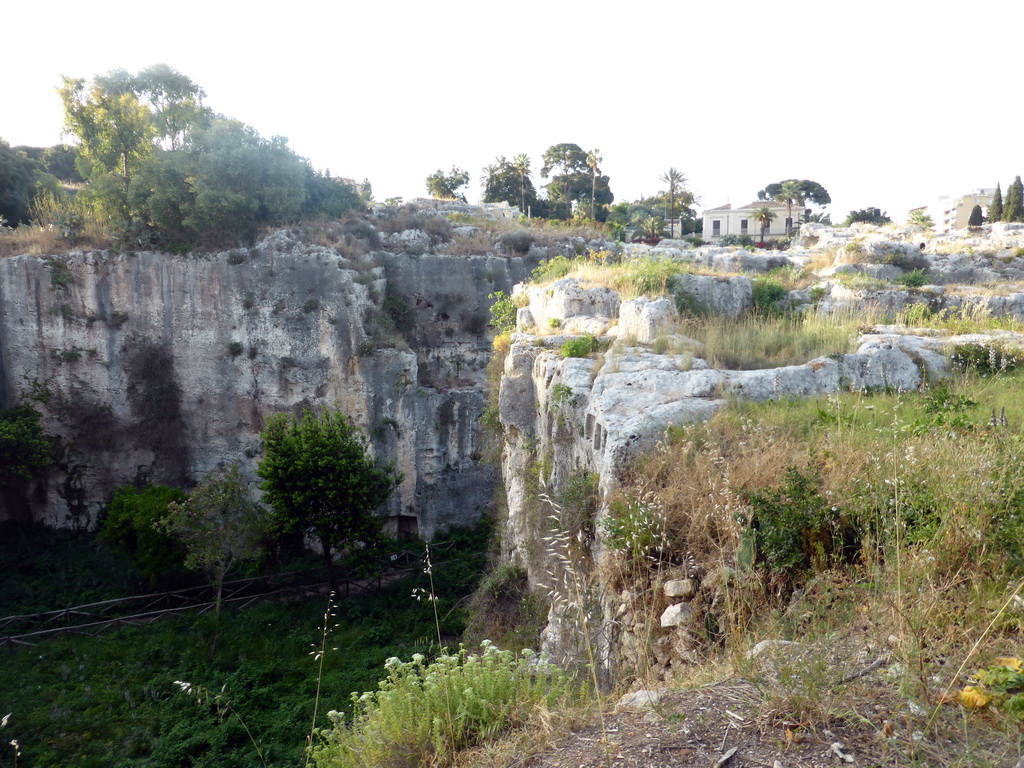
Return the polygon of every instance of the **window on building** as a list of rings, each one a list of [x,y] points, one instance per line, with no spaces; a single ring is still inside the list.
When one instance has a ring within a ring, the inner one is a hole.
[[[743,218],[740,222],[740,226],[741,234],[746,235],[748,232],[748,220]]]
[[[717,237],[721,235],[721,220],[714,220],[712,224],[713,226],[713,230],[712,232],[713,236]]]
[[[793,220],[791,217],[787,217],[785,221],[786,232],[788,232],[792,230],[793,224]]]

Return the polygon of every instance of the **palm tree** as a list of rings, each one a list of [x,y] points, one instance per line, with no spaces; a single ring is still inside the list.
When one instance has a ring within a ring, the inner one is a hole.
[[[799,181],[795,180],[787,180],[782,183],[779,190],[773,199],[778,202],[785,203],[787,207],[786,236],[790,236],[792,227],[792,208],[794,203],[798,204],[802,210],[804,205],[805,197],[804,191]]]
[[[770,226],[771,222],[777,218],[777,214],[768,206],[764,205],[754,211],[752,215],[753,220],[759,223],[761,227],[761,242],[765,242],[765,231]]]
[[[521,180],[521,198],[520,213],[525,215],[525,180],[530,174],[530,162],[529,157],[525,154],[520,154],[514,157],[512,165],[515,171],[519,173]]]
[[[499,170],[500,166],[504,164],[505,160],[503,157],[497,157],[496,160],[497,164],[491,164],[487,165],[482,169],[483,175],[482,179],[484,189],[486,194]]]
[[[685,181],[684,175],[674,167],[670,167],[659,179],[669,185],[670,204],[668,214],[671,231],[671,235],[674,236],[675,202],[675,197],[677,189],[683,185]]]
[[[600,154],[600,150],[594,149],[587,154],[586,161],[591,170],[592,180],[591,213],[590,219],[595,219],[596,178],[599,171],[598,165],[604,160]]]
[[[656,241],[664,235],[664,221],[659,217],[651,216],[639,217],[633,222],[641,236],[648,241]]]

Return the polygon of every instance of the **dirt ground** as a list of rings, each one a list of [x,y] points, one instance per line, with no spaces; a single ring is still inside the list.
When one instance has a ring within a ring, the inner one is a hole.
[[[764,711],[758,689],[744,680],[733,680],[694,690],[661,692],[657,703],[650,706],[618,707],[605,717],[607,747],[599,721],[565,736],[544,753],[515,764],[531,768],[690,768],[807,768],[846,766],[979,766],[1024,768],[1016,745],[987,744],[976,760],[969,755],[969,744],[923,744],[912,757],[910,723],[902,727],[882,719],[876,724],[867,719],[816,732],[801,723],[786,721]]]

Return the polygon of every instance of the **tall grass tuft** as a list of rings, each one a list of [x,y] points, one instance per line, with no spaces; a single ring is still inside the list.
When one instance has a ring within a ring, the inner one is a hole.
[[[313,748],[313,758],[318,768],[361,768],[365,766],[420,766],[449,764],[457,751],[527,723],[539,713],[575,698],[579,691],[569,676],[528,649],[519,654],[500,650],[484,640],[481,654],[469,654],[462,648],[456,653],[444,653],[428,664],[424,656],[416,653],[408,663],[393,657],[386,662],[387,678],[380,682],[378,691],[353,696],[355,715],[350,726],[340,712],[328,712],[334,726],[320,732],[324,743]]]
[[[864,320],[848,315],[810,312],[802,315],[771,316],[758,314],[749,314],[739,320],[716,315],[698,315],[683,318],[680,331],[704,344],[704,355],[710,367],[739,370],[770,368],[802,364],[817,357],[848,353]]]

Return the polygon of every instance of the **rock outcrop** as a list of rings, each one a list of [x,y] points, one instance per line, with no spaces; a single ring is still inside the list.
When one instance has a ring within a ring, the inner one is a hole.
[[[452,524],[474,522],[491,500],[495,472],[480,461],[484,371],[489,356],[488,295],[525,279],[535,262],[492,255],[466,257],[384,252],[346,260],[335,250],[277,231],[252,247],[211,254],[76,252],[57,258],[9,257],[0,262],[0,405],[7,407],[34,399],[49,433],[59,439],[58,464],[32,489],[28,507],[11,505],[0,516],[33,517],[57,526],[91,526],[116,487],[137,481],[186,485],[220,464],[238,462],[251,471],[260,455],[260,432],[269,414],[339,406],[363,428],[377,457],[395,463],[405,479],[387,506],[395,527],[427,535]]]

